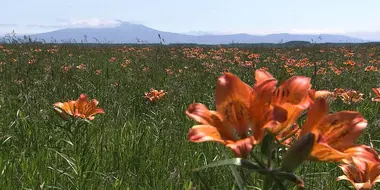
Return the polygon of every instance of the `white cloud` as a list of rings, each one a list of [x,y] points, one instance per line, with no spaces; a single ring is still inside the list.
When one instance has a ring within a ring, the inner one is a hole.
[[[56,21],[60,21],[58,22],[62,23],[62,27],[66,28],[85,27],[113,27],[118,26],[120,25],[122,21],[118,20],[109,19],[99,18],[78,19],[76,19],[78,18],[71,18],[67,19],[60,19]]]

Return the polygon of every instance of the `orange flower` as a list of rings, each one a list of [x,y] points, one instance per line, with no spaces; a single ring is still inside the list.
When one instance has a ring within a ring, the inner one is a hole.
[[[334,66],[330,66],[330,69],[337,75],[341,75],[342,71],[336,67]]]
[[[168,75],[174,74],[173,73],[173,72],[170,68],[166,68],[165,70]]]
[[[371,167],[367,166],[366,170],[361,171],[354,165],[356,164],[343,164],[339,166],[343,171],[345,175],[340,176],[336,179],[339,181],[342,180],[346,180],[350,182],[355,188],[357,190],[367,190],[372,189],[374,185],[378,182],[380,182],[380,163],[377,163],[377,164]]]
[[[66,102],[58,102],[54,104],[54,109],[59,113],[61,117],[65,117],[61,114],[66,114],[71,116],[83,118],[90,120],[94,120],[94,115],[99,114],[103,114],[104,110],[101,108],[97,108],[98,102],[95,98],[90,101],[87,100],[87,96],[85,94],[81,94],[79,98],[75,101],[70,100]]]
[[[167,94],[168,93],[163,90],[158,90],[160,91],[153,89],[155,88],[151,88],[150,91],[151,92],[145,92],[144,97],[146,99],[151,102],[155,102],[159,100]]]
[[[351,60],[348,60],[346,61],[342,64],[347,65],[354,66],[356,64],[355,61]]]
[[[215,96],[216,111],[209,111],[205,105],[199,103],[191,104],[186,111],[187,116],[201,124],[193,126],[189,131],[188,137],[191,142],[199,142],[212,141],[222,143],[229,148],[239,157],[247,157],[254,145],[259,143],[263,139],[265,126],[272,118],[269,109],[268,96],[271,92],[267,90],[273,80],[263,80],[262,71],[256,71],[256,81],[258,82],[253,89],[248,85],[242,81],[236,76],[230,73],[226,73],[220,77],[217,82]]]
[[[365,145],[357,145],[359,146],[354,146],[345,150],[344,153],[346,153],[350,155],[350,158],[347,160],[343,160],[346,164],[355,163],[356,167],[360,170],[365,170],[368,165],[372,167],[375,164],[380,162],[380,159],[378,154],[375,149]]]
[[[357,91],[353,90],[347,90],[347,91],[343,93],[340,95],[342,100],[343,100],[344,103],[349,104],[353,103],[357,103],[364,100],[363,97],[364,94],[362,93],[358,93]]]
[[[380,88],[372,88],[372,89],[375,93],[377,97],[372,98],[372,101],[376,102],[380,102]]]
[[[82,70],[86,69],[86,65],[82,63],[80,65],[76,66],[77,69]]]
[[[316,135],[316,140],[310,157],[320,161],[335,161],[350,160],[351,158],[349,153],[345,153],[346,150],[354,146],[354,142],[360,135],[367,125],[367,121],[363,118],[359,112],[351,111],[343,111],[332,114],[328,114],[328,106],[324,98],[318,98],[310,108],[307,115],[307,118],[301,130],[301,136],[311,132]]]
[[[380,181],[380,160],[377,152],[373,149],[367,146],[362,145],[358,146],[352,148],[346,151],[351,153],[353,158],[351,162],[347,162],[339,166],[343,171],[345,175],[339,176],[337,179],[338,181],[343,180],[347,180],[357,189],[371,189],[376,183]]]
[[[280,137],[285,137],[292,133],[294,124],[296,120],[302,112],[304,110],[309,107],[312,100],[309,95],[311,86],[309,78],[302,76],[296,76],[292,77],[285,81],[277,88],[276,86],[277,82],[268,72],[261,70],[259,75],[260,80],[267,81],[267,90],[270,94],[263,95],[270,99],[271,108],[273,109],[273,114],[277,117],[282,118],[280,122],[276,121],[272,121],[268,127],[268,131]],[[319,96],[319,90],[317,95],[314,96]],[[316,94],[315,90],[313,93]]]
[[[111,57],[109,60],[109,62],[113,63],[114,62],[117,60],[115,57]]]
[[[367,66],[365,69],[365,71],[371,71],[378,72],[378,68],[374,66]]]

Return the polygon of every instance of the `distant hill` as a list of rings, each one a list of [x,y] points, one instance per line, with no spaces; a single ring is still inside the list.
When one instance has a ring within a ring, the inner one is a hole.
[[[213,35],[209,34],[201,35],[194,35],[175,33],[156,30],[139,24],[133,24],[125,22],[122,22],[119,26],[106,28],[75,28],[61,29],[55,31],[30,35],[31,39],[40,41],[51,42],[83,42],[85,41],[89,43],[103,42],[112,43],[159,43],[160,41],[158,34],[164,39],[165,43],[185,43],[208,44],[219,44],[242,43],[283,43],[291,41],[303,41],[320,43],[324,43],[328,42],[333,43],[359,43],[364,41],[360,39],[343,35],[322,34],[320,35],[292,34],[284,33],[277,34],[263,35],[235,34],[227,35]]]

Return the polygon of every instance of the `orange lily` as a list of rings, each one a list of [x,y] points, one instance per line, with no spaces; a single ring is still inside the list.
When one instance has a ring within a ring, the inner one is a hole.
[[[188,137],[190,141],[195,142],[214,141],[223,144],[231,149],[239,157],[247,157],[254,145],[259,143],[263,139],[265,125],[271,119],[269,108],[269,104],[265,104],[266,85],[252,88],[241,80],[236,76],[227,72],[218,79],[215,96],[216,111],[209,111],[205,105],[198,103],[191,104],[186,111],[187,116],[201,124],[193,126],[188,133]]]
[[[145,92],[144,94],[144,98],[149,101],[151,102],[155,102],[163,98],[163,97],[168,93],[163,90],[157,90],[153,88],[152,89],[151,87],[150,92]]]
[[[380,102],[380,88],[373,88],[371,89],[375,92],[376,96],[377,97],[371,99],[373,100],[371,101]]]
[[[363,118],[359,112],[349,111],[343,111],[332,114],[328,114],[328,106],[324,98],[318,98],[310,108],[307,115],[307,118],[301,130],[301,136],[311,132],[316,135],[316,140],[310,157],[320,161],[335,161],[350,160],[350,154],[343,152],[354,146],[354,142],[360,135],[367,125],[367,121]]]
[[[58,102],[54,104],[54,108],[60,115],[60,116],[64,118],[65,117],[61,114],[66,114],[71,116],[85,118],[89,120],[93,120],[94,119],[94,115],[99,114],[103,114],[104,110],[101,108],[97,108],[97,106],[99,102],[95,99],[93,99],[90,101],[87,100],[87,96],[85,94],[81,94],[79,98],[75,101],[70,100],[66,102]]]
[[[258,88],[265,85],[265,92],[269,94],[262,95],[268,98],[266,102],[270,102],[273,113],[276,117],[284,117],[280,122],[273,120],[267,128],[269,132],[276,135],[281,138],[289,135],[294,132],[293,126],[296,120],[305,109],[309,107],[309,106],[312,101],[309,90],[311,89],[310,79],[306,77],[302,76],[294,76],[285,81],[278,87],[276,87],[277,82],[271,74],[264,70],[256,70],[256,79],[257,83],[254,87]],[[314,96],[321,96],[318,90],[318,95],[314,90],[313,92]]]
[[[379,156],[375,150],[367,146],[361,145],[363,146],[358,146],[353,148],[350,152],[354,152],[353,157],[358,157],[352,160],[354,161],[346,163],[339,166],[343,171],[345,175],[339,176],[337,179],[338,181],[343,180],[348,180],[357,190],[372,189],[375,184],[380,181],[380,167]]]
[[[343,160],[346,164],[355,163],[356,168],[357,168],[361,171],[365,170],[367,166],[373,167],[371,166],[375,165],[373,164],[380,163],[380,159],[378,154],[375,149],[365,145],[357,145],[359,146],[354,146],[345,150],[344,153],[346,153],[350,155],[351,159],[349,160]]]

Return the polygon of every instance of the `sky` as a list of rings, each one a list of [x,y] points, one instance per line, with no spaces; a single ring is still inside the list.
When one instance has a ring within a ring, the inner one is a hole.
[[[29,34],[45,32],[72,27],[108,27],[117,26],[121,21],[142,24],[148,27],[163,31],[192,34],[205,32],[222,34],[241,33],[254,34],[285,33],[306,34],[327,34],[378,35],[380,39],[380,15],[378,11],[380,4],[379,0],[284,0],[190,0],[186,1],[174,0],[69,0],[62,1],[53,0],[2,0],[0,15],[0,36],[13,31],[17,34]]]

